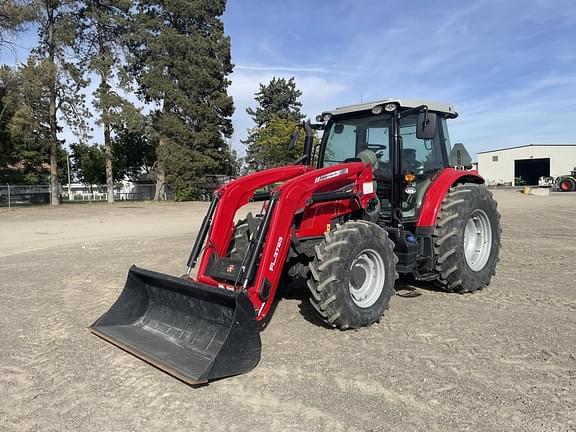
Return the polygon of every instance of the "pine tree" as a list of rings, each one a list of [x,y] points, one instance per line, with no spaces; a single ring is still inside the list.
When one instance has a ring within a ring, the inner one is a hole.
[[[224,33],[223,23],[219,18],[225,10],[226,0],[176,0],[168,2],[157,0],[141,0],[136,3],[132,29],[127,39],[131,51],[130,66],[138,85],[138,92],[144,101],[156,107],[151,114],[153,128],[155,135],[157,160],[155,164],[156,184],[155,199],[160,199],[165,191],[166,174],[174,191],[175,197],[183,199],[190,197],[197,179],[207,173],[225,173],[230,170],[230,152],[225,142],[233,133],[231,118],[234,108],[232,98],[226,93],[230,82],[226,77],[233,71],[230,56],[230,39]]]
[[[0,0],[0,48],[8,46],[10,48],[12,39],[16,34],[24,30],[24,26],[32,17],[31,1],[7,0]]]
[[[81,71],[72,60],[73,56],[72,49],[75,43],[75,30],[78,25],[76,9],[77,2],[70,0],[36,0],[34,4],[35,8],[34,20],[38,27],[39,45],[33,51],[31,55],[37,65],[39,72],[45,81],[45,86],[48,102],[48,112],[46,118],[42,120],[49,125],[50,135],[50,171],[51,201],[52,205],[58,205],[58,158],[61,153],[61,143],[57,137],[60,131],[59,116],[63,117],[66,122],[79,136],[86,138],[86,120],[89,116],[89,112],[84,108],[84,96],[80,90],[88,84],[82,77]]]
[[[10,128],[10,124],[16,110],[18,98],[13,96],[18,86],[15,74],[12,69],[7,66],[1,66],[0,69],[0,170],[5,170],[7,166],[13,162],[14,142]]]
[[[252,118],[256,126],[249,130],[248,138],[242,142],[247,146],[247,157],[250,169],[255,170],[265,168],[267,164],[261,155],[262,149],[259,143],[259,138],[260,130],[270,124],[272,119],[278,119],[296,123],[305,117],[300,111],[302,105],[298,98],[303,94],[297,89],[294,77],[287,79],[274,77],[267,85],[261,84],[259,90],[255,95],[255,99],[258,103],[257,109],[247,108],[246,111]]]
[[[99,113],[98,123],[102,126],[105,154],[105,180],[108,192],[108,202],[114,202],[114,180],[112,131],[114,124],[120,127],[140,122],[140,115],[133,105],[113,89],[113,85],[123,84],[122,71],[119,67],[122,60],[122,39],[126,26],[126,22],[131,4],[130,0],[86,0],[78,3],[79,24],[78,28],[76,50],[81,56],[83,67],[87,73],[95,72],[99,79],[99,85],[94,94],[94,106]]]
[[[47,93],[45,89],[45,77],[38,65],[32,58],[18,69],[5,67],[0,72],[0,78],[3,96],[1,103],[2,111],[3,139],[0,140],[0,165],[4,167],[3,180],[18,183],[44,183],[41,174],[43,166],[49,161],[48,152],[50,145],[50,131],[47,125],[48,107]]]

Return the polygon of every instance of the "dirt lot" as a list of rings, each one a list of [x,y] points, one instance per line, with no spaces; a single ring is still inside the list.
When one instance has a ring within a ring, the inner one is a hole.
[[[203,430],[250,431],[289,430],[317,431],[446,430],[519,430],[576,431],[576,194],[554,194],[548,197],[525,196],[513,191],[496,191],[504,230],[500,267],[491,287],[472,295],[450,295],[418,287],[418,298],[393,297],[390,310],[380,324],[358,331],[340,332],[319,326],[305,298],[282,299],[263,337],[263,354],[259,366],[250,373],[194,389],[91,335],[86,328],[116,300],[131,264],[172,274],[180,274],[206,206],[200,203],[74,206],[56,209],[32,208],[0,211],[0,431],[180,431]]]

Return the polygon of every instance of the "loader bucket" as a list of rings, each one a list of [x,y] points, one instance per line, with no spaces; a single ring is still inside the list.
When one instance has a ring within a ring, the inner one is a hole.
[[[191,385],[205,383],[210,380],[244,373],[255,367],[260,359],[261,343],[253,306],[245,294],[214,287],[132,266],[123,291],[113,306],[89,327],[92,332],[115,345]]]

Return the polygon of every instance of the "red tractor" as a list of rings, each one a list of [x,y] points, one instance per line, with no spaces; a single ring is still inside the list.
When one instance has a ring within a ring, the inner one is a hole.
[[[446,292],[473,292],[489,284],[498,262],[501,229],[496,204],[477,172],[471,170],[471,159],[462,144],[450,145],[446,120],[458,117],[452,106],[430,102],[402,100],[386,100],[341,108],[318,115],[319,124],[303,123],[306,135],[303,155],[294,165],[257,172],[224,184],[215,191],[190,256],[186,276],[173,277],[132,266],[125,287],[115,304],[90,327],[94,333],[192,385],[245,372],[256,366],[261,354],[260,325],[271,309],[282,280],[298,275],[307,279],[311,303],[327,325],[341,329],[355,329],[378,322],[388,306],[398,274],[410,275],[418,281],[429,281]],[[262,202],[261,211],[235,223],[236,212],[250,202]],[[324,130],[320,145],[313,146],[313,128]],[[190,277],[196,266],[196,278]]]

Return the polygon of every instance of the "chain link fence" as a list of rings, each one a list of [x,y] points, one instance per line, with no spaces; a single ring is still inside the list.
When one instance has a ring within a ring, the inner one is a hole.
[[[47,204],[51,203],[50,185],[15,185],[5,184],[0,186],[0,207],[11,207]],[[93,185],[92,187],[81,184],[58,185],[58,202],[63,203],[73,203],[107,201],[108,197],[106,185]],[[156,184],[124,181],[115,186],[114,195],[114,201],[137,201],[154,200]],[[209,201],[213,193],[217,188],[231,180],[231,177],[222,175],[206,175],[202,181],[193,184],[194,192],[190,198],[203,201]],[[172,189],[167,185],[162,199],[172,199]]]
[[[50,189],[49,185],[10,185],[0,185],[0,206],[5,207],[12,207],[24,205],[43,204],[50,204]]]
[[[0,186],[0,207],[11,207],[35,205],[47,204],[51,203],[50,185],[12,185],[6,184]],[[71,203],[90,202],[107,201],[108,195],[105,186],[90,188],[86,186],[77,184],[58,188],[58,198],[60,203],[70,202]],[[136,201],[153,200],[155,192],[155,184],[134,183],[129,185],[124,185],[120,188],[114,191],[114,197],[115,201]]]

